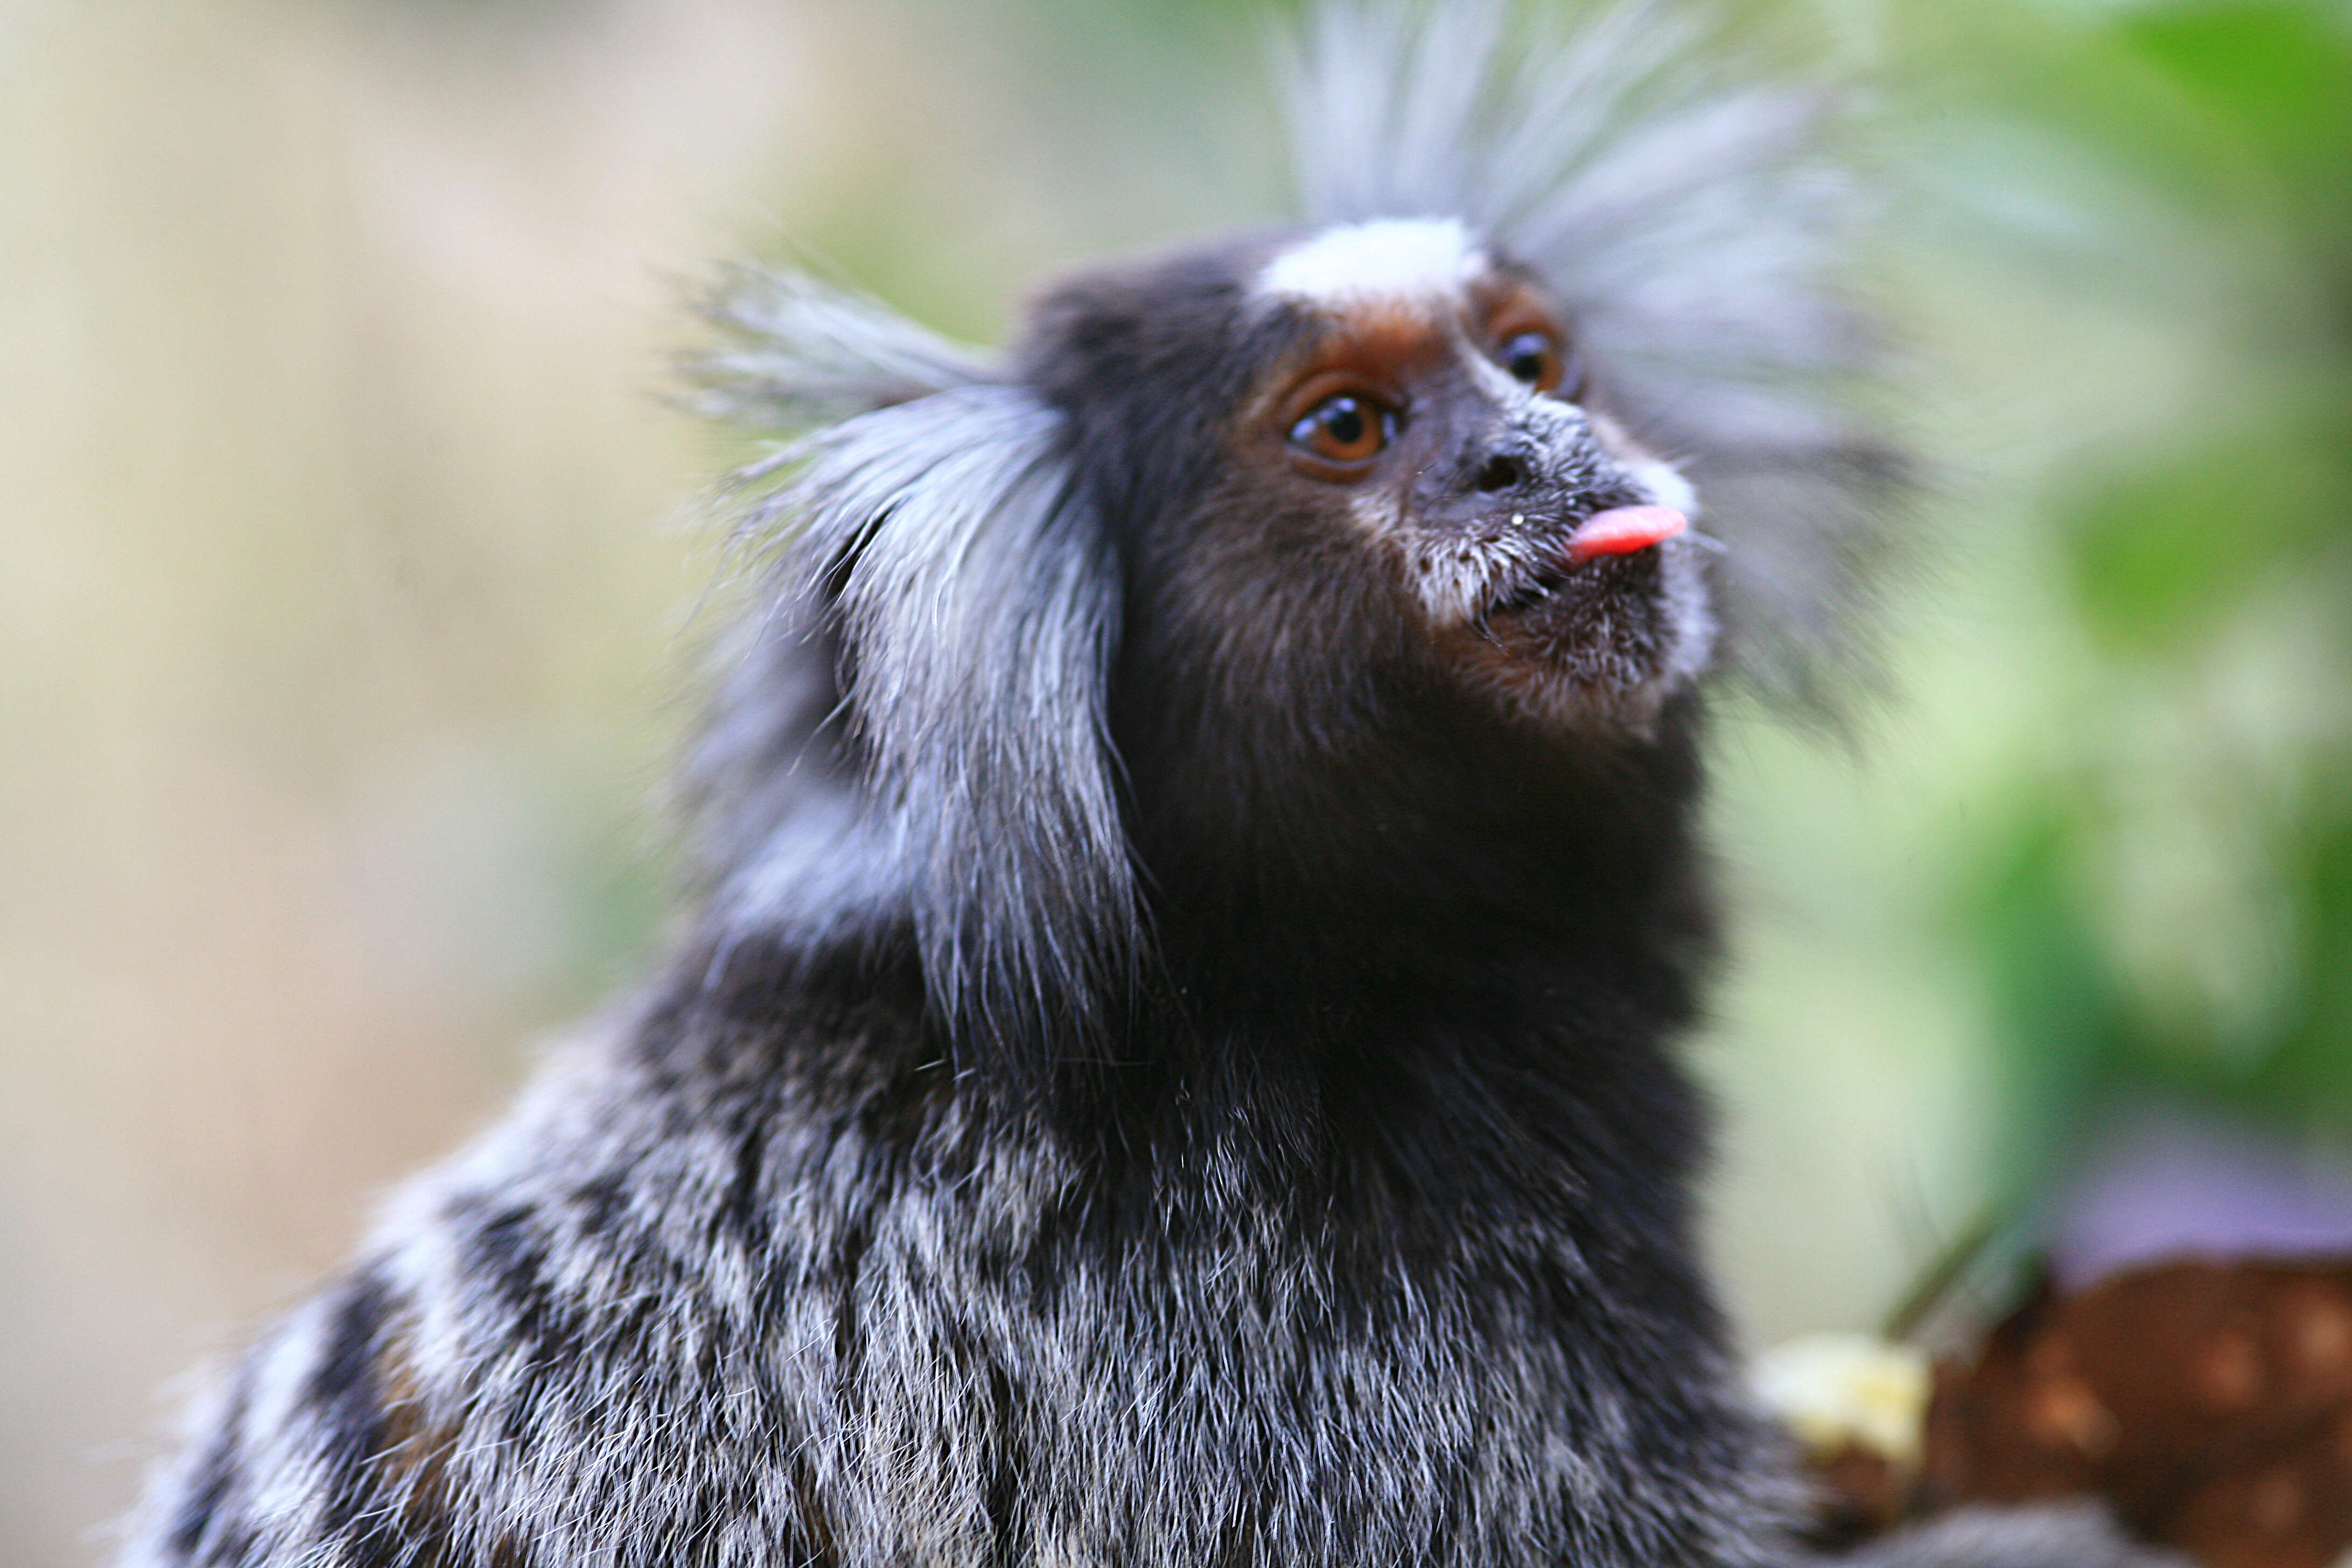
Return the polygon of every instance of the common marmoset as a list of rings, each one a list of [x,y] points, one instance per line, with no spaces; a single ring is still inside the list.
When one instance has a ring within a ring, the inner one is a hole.
[[[1864,348],[1831,283],[1844,184],[1814,147],[1815,99],[1726,80],[1685,15],[1621,5],[1563,30],[1475,4],[1318,11],[1293,86],[1306,221],[1080,274],[1046,291],[1001,364],[967,355],[871,302],[799,277],[749,275],[721,310],[733,335],[704,368],[712,401],[794,437],[739,489],[770,570],[688,773],[709,868],[692,935],[634,1005],[554,1058],[501,1126],[401,1192],[350,1269],[271,1331],[230,1378],[146,1515],[131,1563],[278,1568],[628,1565],[1757,1565],[1789,1563],[1781,1459],[1743,1401],[1690,1230],[1701,1110],[1667,1047],[1692,1017],[1714,915],[1695,825],[1700,681],[1725,646],[1751,676],[1801,685],[1870,546],[1878,445],[1832,395]]]

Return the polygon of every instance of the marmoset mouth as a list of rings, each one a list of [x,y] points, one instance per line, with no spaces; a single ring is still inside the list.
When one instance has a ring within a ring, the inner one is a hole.
[[[1686,514],[1678,509],[1640,502],[1602,507],[1577,521],[1566,517],[1544,528],[1540,548],[1524,531],[1506,535],[1513,569],[1497,574],[1481,611],[1439,637],[1465,670],[1521,710],[1551,723],[1577,725],[1594,721],[1639,730],[1649,722],[1665,694],[1696,678],[1707,661],[1715,634]]]
[[[1664,614],[1664,588],[1660,556],[1651,552],[1573,564],[1518,592],[1486,616],[1486,634],[1503,651],[1560,668],[1578,679],[1622,683],[1654,673],[1668,631]]]
[[[1570,530],[1551,554],[1549,563],[1537,565],[1491,600],[1481,615],[1483,619],[1517,615],[1540,607],[1574,584],[1584,584],[1597,590],[1657,588],[1655,549],[1689,531],[1687,517],[1675,509],[1647,504],[1612,507],[1591,514]],[[1612,563],[1646,558],[1651,568],[1646,574],[1611,570]]]

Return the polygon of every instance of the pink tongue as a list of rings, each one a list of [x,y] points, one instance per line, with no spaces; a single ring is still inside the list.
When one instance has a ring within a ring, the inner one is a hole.
[[[1569,541],[1570,563],[1580,563],[1599,556],[1629,553],[1658,544],[1685,531],[1689,525],[1685,515],[1673,509],[1653,504],[1610,509],[1592,515],[1573,532]]]

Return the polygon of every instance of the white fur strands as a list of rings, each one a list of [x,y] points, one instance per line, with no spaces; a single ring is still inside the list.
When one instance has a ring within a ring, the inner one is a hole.
[[[1485,269],[1485,257],[1457,218],[1382,219],[1327,228],[1312,238],[1278,254],[1256,279],[1254,287],[1263,294],[1329,307],[1392,300],[1458,300],[1470,281]]]
[[[880,864],[896,868],[896,886],[866,888],[858,902],[910,910],[934,1001],[967,1039],[1026,1038],[1087,1022],[1087,1002],[1134,957],[1137,900],[1115,794],[1105,721],[1107,667],[1118,617],[1118,573],[1105,538],[1070,495],[1062,417],[1023,388],[976,384],[871,411],[817,433],[787,454],[798,471],[755,511],[755,524],[779,536],[778,581],[803,612],[772,623],[769,636],[816,636],[837,658],[838,722],[854,754],[856,813],[821,814],[835,832],[854,832]],[[809,824],[790,818],[736,870],[734,894],[769,904],[762,915],[803,925],[772,900],[812,900],[812,916],[845,904],[830,878],[799,876],[824,849],[804,842]]]
[[[698,312],[722,333],[723,344],[691,359],[682,369],[698,389],[696,408],[708,416],[755,428],[793,431],[836,422],[863,412],[993,378],[980,355],[941,337],[866,295],[822,281],[803,271],[738,267],[726,270],[700,301]]]

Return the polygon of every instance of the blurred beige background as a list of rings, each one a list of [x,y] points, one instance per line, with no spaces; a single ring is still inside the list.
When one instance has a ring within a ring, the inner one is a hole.
[[[674,736],[689,607],[711,562],[690,503],[736,448],[664,406],[667,354],[692,339],[678,295],[711,258],[800,241],[950,330],[989,337],[1042,264],[1208,221],[1216,140],[1263,130],[1176,81],[1115,79],[1150,39],[1036,16],[972,18],[953,6],[709,0],[447,4],[0,0],[0,1561],[26,1566],[94,1560],[92,1529],[126,1506],[176,1396],[161,1389],[335,1261],[382,1185],[483,1121],[522,1069],[530,1041],[625,984],[662,930],[662,834],[652,804]],[[1247,26],[1171,23],[1165,47],[1251,63]]]
[[[693,337],[677,295],[710,258],[803,246],[940,328],[984,342],[1055,264],[1276,213],[1282,191],[1253,14],[1244,6],[1024,4],[976,10],[899,0],[0,0],[0,1560],[31,1568],[95,1560],[173,1406],[168,1386],[337,1259],[382,1187],[490,1115],[542,1037],[627,984],[664,930],[663,847],[654,797],[677,730],[690,605],[712,562],[691,502],[740,447],[665,406],[666,356]],[[1988,313],[1972,258],[1897,271],[1921,353],[1953,365],[1920,414],[1968,473],[1979,533],[1950,560],[1903,654],[1907,701],[1853,758],[1746,719],[1724,731],[1727,870],[1744,905],[1740,964],[1699,1058],[1728,1103],[1716,1245],[1750,1339],[1873,1321],[1985,1188],[1983,1029],[1921,890],[1977,786],[2043,742],[2079,655],[2039,605],[2046,574],[2017,500],[2073,439],[2051,411],[2095,404],[2118,426],[2189,395],[2196,353],[2133,318],[2013,299]],[[1841,47],[1867,52],[1878,23],[1860,0],[1832,12]],[[2019,390],[1996,372],[2030,358],[2054,367]]]

